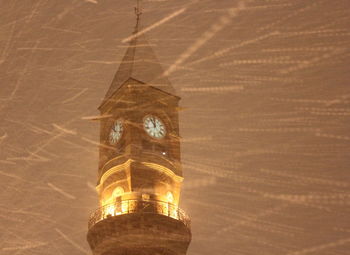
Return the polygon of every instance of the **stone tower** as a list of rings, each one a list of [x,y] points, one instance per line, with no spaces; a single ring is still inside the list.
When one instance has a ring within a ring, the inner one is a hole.
[[[128,48],[109,89],[100,107],[100,159],[98,173],[97,191],[99,196],[100,207],[92,214],[89,221],[87,239],[94,255],[185,255],[191,240],[190,220],[178,206],[181,186],[183,180],[181,167],[178,110],[179,99],[167,78],[163,76],[163,70],[144,34],[140,33],[140,10],[136,7],[137,23]]]

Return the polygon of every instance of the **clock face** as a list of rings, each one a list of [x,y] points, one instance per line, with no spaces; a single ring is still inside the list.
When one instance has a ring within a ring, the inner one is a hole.
[[[115,144],[119,140],[122,135],[123,129],[123,124],[121,120],[117,120],[113,125],[109,135],[109,140],[110,144]]]
[[[162,121],[158,118],[154,116],[146,116],[144,119],[144,128],[147,133],[152,137],[157,138],[159,139],[164,137],[166,133],[166,129],[165,126]]]

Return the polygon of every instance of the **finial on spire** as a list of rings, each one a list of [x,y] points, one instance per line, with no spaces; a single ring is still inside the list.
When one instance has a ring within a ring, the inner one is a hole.
[[[137,17],[137,25],[140,18],[140,16],[142,13],[140,6],[140,0],[136,0],[137,4],[137,6],[135,8],[135,13]]]

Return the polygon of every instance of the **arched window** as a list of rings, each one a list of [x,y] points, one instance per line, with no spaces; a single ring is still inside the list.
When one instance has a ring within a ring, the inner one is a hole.
[[[174,198],[172,192],[168,191],[166,194],[166,196],[167,202],[172,203],[174,202]]]

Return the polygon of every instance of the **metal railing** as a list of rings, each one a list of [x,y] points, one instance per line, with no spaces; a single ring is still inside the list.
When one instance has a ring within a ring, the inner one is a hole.
[[[98,222],[107,218],[112,217],[116,217],[120,215],[135,213],[140,213],[159,214],[167,216],[178,220],[184,223],[188,227],[190,227],[190,219],[183,210],[176,206],[176,205],[156,200],[122,200],[124,201],[104,205],[91,214],[88,224],[89,229]]]

